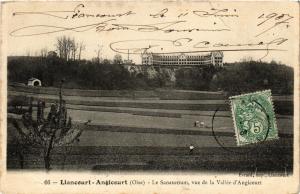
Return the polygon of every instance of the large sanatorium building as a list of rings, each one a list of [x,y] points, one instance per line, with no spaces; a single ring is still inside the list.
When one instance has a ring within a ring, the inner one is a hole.
[[[219,51],[214,51],[216,52],[211,52],[204,54],[197,54],[187,53],[189,54],[181,53],[162,54],[154,53],[146,53],[146,52],[141,55],[142,59],[142,65],[157,66],[190,66],[188,67],[197,66],[208,66],[212,65],[216,67],[222,67],[223,65],[223,52]]]

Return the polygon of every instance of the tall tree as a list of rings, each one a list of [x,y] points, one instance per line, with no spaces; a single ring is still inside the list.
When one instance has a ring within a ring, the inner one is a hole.
[[[74,51],[75,45],[75,40],[70,38],[71,37],[64,36],[60,36],[62,37],[58,37],[57,40],[56,47],[59,53],[59,57],[65,59],[65,60],[69,60],[72,56],[72,51]]]
[[[85,44],[81,41],[80,43],[76,42],[74,38],[69,37],[65,36],[62,36],[57,38],[57,41],[55,45],[58,52],[60,58],[67,60],[74,60],[78,59],[79,60],[81,59],[82,51],[85,50]]]
[[[81,55],[83,50],[85,50],[85,46],[82,41],[81,41],[79,45],[78,58],[78,60],[81,60]]]
[[[104,45],[98,45],[97,51],[96,49],[95,51],[97,55],[97,56],[96,59],[97,57],[97,62],[100,63],[101,61],[101,56],[102,52],[101,54],[103,46]]]
[[[17,141],[18,147],[17,151],[21,157],[18,157],[22,160],[24,160],[23,152],[22,149],[29,149],[33,147],[43,147],[43,154],[45,165],[45,170],[50,170],[51,158],[51,154],[54,147],[71,144],[78,139],[82,132],[82,130],[79,126],[75,126],[72,124],[71,117],[67,118],[67,111],[65,102],[62,98],[61,88],[60,90],[59,95],[59,103],[52,104],[47,118],[44,118],[44,114],[45,102],[38,100],[37,105],[37,113],[36,120],[34,119],[32,114],[33,112],[33,99],[30,99],[29,108],[27,112],[23,114],[22,118],[22,122],[19,122],[15,119],[13,123],[19,134]],[[22,168],[23,163],[21,160],[21,166]]]
[[[45,46],[45,48],[42,48],[40,51],[40,55],[42,58],[46,58],[48,54],[48,50]]]
[[[123,63],[122,56],[119,54],[117,54],[115,55],[113,60],[114,64],[122,64]]]

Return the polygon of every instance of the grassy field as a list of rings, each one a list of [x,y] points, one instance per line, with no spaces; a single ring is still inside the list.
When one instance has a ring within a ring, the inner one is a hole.
[[[235,138],[234,129],[228,102],[221,93],[185,91],[158,91],[125,91],[101,92],[93,91],[81,92],[79,96],[74,95],[75,91],[64,92],[69,114],[73,120],[84,128],[80,141],[71,147],[59,147],[54,150],[53,161],[52,165],[53,169],[80,170],[180,170],[221,171],[227,172],[248,170],[269,171],[291,171],[293,159],[293,119],[290,106],[293,102],[291,97],[280,96],[275,98],[278,107],[275,107],[280,139],[244,147],[237,147]],[[57,89],[40,88],[36,90],[32,88],[21,87],[22,89],[15,87],[8,92],[10,99],[16,96],[32,96],[36,98],[46,99],[47,107],[58,98],[56,94]],[[13,114],[8,114],[8,169],[14,169],[19,168],[18,159],[14,152],[14,140],[15,130],[11,124],[11,119],[21,117]],[[43,169],[43,163],[39,148],[33,148],[25,152],[25,169]],[[212,116],[217,108],[219,108],[214,123],[215,137],[212,132]],[[194,121],[205,122],[203,127],[194,127]],[[81,124],[88,120],[92,120],[90,124],[85,127]],[[196,148],[192,152],[188,151],[191,144]],[[290,112],[286,114],[281,114],[283,110],[288,108]]]
[[[182,95],[181,100],[177,95],[177,99],[163,99],[159,96],[153,97],[144,95],[142,98],[134,97],[136,98],[128,97],[130,98],[122,97],[105,97],[101,96],[96,97],[70,96],[65,96],[64,98],[69,105],[77,105],[93,107],[114,107],[139,108],[152,109],[175,110],[216,111],[217,107],[220,111],[230,111],[230,107],[229,102],[222,94],[218,93],[213,94],[218,97],[213,98],[207,97],[208,98],[200,97],[195,99],[190,97],[188,92],[184,92],[184,95]],[[18,91],[13,90],[8,92],[8,101],[18,96],[28,97],[26,98],[32,97],[35,99],[41,99],[48,103],[54,103],[58,98],[57,94],[55,95],[50,92],[47,94],[38,94],[30,92]],[[293,101],[292,97],[278,96],[274,96],[273,98],[276,111],[278,114],[287,115],[293,115]],[[148,91],[144,91],[147,93]]]
[[[177,90],[160,90],[162,89],[141,91],[135,90],[92,90],[70,89],[64,89],[63,91],[65,96],[70,96],[93,97],[106,97],[129,98],[156,98],[169,100],[184,99],[188,100],[203,99],[223,99],[224,95],[220,92],[197,91]],[[22,85],[11,84],[7,87],[9,91],[14,91],[31,93],[38,94],[57,95],[59,91],[58,88],[46,87],[30,87]]]
[[[229,150],[227,150],[217,145],[213,147],[196,147],[192,154],[187,147],[173,147],[151,146],[110,146],[107,144],[104,146],[85,146],[61,147],[55,149],[52,158],[52,168],[55,170],[65,169],[66,170],[112,170],[116,171],[123,170],[145,170],[149,171],[158,170],[184,170],[222,172],[264,171],[291,172],[293,168],[292,165],[293,159],[292,155],[293,151],[291,138],[281,138],[280,140],[267,142],[262,143],[258,145],[241,148],[233,147],[225,147]],[[40,155],[40,150],[36,148],[25,153],[25,161],[24,168],[29,169],[42,169],[44,164]],[[19,168],[17,157],[13,155],[13,151],[14,147],[10,145],[8,159],[8,169],[14,169]],[[196,141],[209,142],[204,138],[200,138]],[[126,134],[126,140],[130,139],[130,135]],[[167,135],[161,135],[165,138],[171,138]],[[186,138],[183,134],[178,139]],[[131,139],[136,138],[135,134]],[[119,134],[119,136],[124,136],[124,134]]]

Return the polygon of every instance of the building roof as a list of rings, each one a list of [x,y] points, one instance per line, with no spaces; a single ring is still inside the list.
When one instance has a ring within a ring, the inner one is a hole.
[[[199,53],[195,52],[186,52],[188,53],[182,52],[166,53],[158,53],[146,52],[142,53],[142,56],[180,56],[184,55],[189,56],[204,56],[202,57],[208,56],[212,56],[210,55],[214,54],[214,56],[218,53],[220,53],[223,57],[223,53],[218,51],[219,52],[203,52]]]
[[[39,80],[39,79],[32,77],[29,79],[28,80],[28,81]]]
[[[223,52],[221,51],[216,51],[212,52],[212,54],[214,57],[217,56],[223,57]]]

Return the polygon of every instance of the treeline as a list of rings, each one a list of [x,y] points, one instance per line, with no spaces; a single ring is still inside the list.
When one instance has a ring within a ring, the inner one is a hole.
[[[230,93],[235,94],[239,94],[245,92],[250,92],[267,89],[271,89],[273,94],[293,94],[294,82],[294,72],[293,68],[285,65],[276,63],[274,61],[270,63],[254,61],[247,61],[245,62],[239,62],[228,64],[226,68],[221,69],[213,78],[210,84],[210,88],[213,90],[221,89]]]
[[[227,92],[231,95],[268,89],[271,89],[273,93],[280,94],[293,94],[294,75],[293,68],[285,65],[274,62],[269,63],[265,62],[253,61],[245,61],[243,62],[229,63],[225,64],[223,68],[216,69],[212,67],[211,68],[197,69],[182,69],[176,72],[176,88],[199,90],[208,90],[217,91],[222,90]]]
[[[267,89],[272,89],[272,93],[283,94],[293,94],[293,68],[282,64],[251,61],[226,64],[224,68],[215,69],[214,67],[186,69],[175,70],[175,81],[171,81],[170,71],[157,71],[155,76],[150,76],[145,73],[129,73],[123,66],[122,61],[116,60],[91,61],[85,60],[68,60],[53,56],[51,57],[8,57],[8,81],[13,82],[27,83],[28,78],[34,77],[40,79],[44,86],[58,87],[61,80],[65,80],[64,87],[70,88],[93,89],[109,90],[130,89],[148,89],[168,87],[172,87],[178,89],[226,91],[232,94],[237,93]]]
[[[141,74],[135,75],[130,74],[127,69],[125,69],[122,63],[116,59],[112,60],[103,60],[102,62],[85,60],[67,60],[57,57],[30,57],[27,56],[23,57],[8,57],[8,80],[11,82],[17,82],[26,84],[29,78],[33,77],[42,80],[42,86],[59,87],[61,79],[65,80],[64,87],[68,88],[91,89],[111,90],[128,89],[148,89],[156,87],[163,87],[164,83],[162,83],[159,77],[155,79],[149,79]]]

